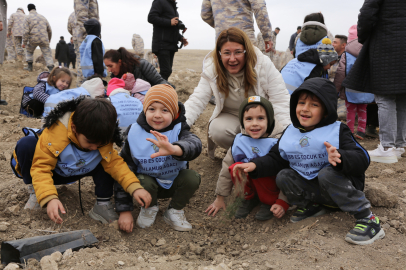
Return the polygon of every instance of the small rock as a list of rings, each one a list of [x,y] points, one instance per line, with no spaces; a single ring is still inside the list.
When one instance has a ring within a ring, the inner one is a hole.
[[[10,196],[10,199],[13,201],[17,199],[17,194],[14,194]]]
[[[167,259],[170,261],[175,261],[180,259],[181,257],[181,255],[173,255],[175,256],[171,256]]]
[[[10,263],[3,269],[6,270],[13,270],[20,269],[19,265],[15,263]]]
[[[6,232],[8,228],[9,227],[3,224],[0,224],[0,232]]]
[[[8,211],[13,214],[17,214],[20,210],[20,206],[18,204],[10,207],[8,207]]]
[[[391,169],[385,169],[381,172],[384,173],[388,174],[392,174],[395,172]]]
[[[373,206],[387,207],[392,208],[396,207],[398,204],[398,196],[397,196],[388,190],[386,186],[382,184],[373,182],[371,182],[366,185],[365,192],[366,197],[368,198]]]
[[[296,238],[291,238],[289,241],[289,242],[291,245],[295,245],[298,241],[298,239]],[[324,236],[324,233],[325,232],[321,231],[323,234]]]
[[[273,265],[269,262],[265,262],[265,269],[267,270],[271,270],[276,269],[278,268],[274,265]]]
[[[67,249],[64,253],[62,257],[64,259],[62,260],[67,260],[69,258],[73,255],[72,249]]]
[[[388,220],[389,219],[385,216],[381,217],[380,216],[380,221],[383,221],[381,222],[386,223]]]
[[[61,252],[57,251],[58,252],[55,252],[50,255],[52,260],[55,260],[53,261],[57,262],[61,261],[63,256],[62,256]]]
[[[268,249],[267,246],[263,245],[261,245],[260,249],[262,253],[265,253],[267,250]]]
[[[124,266],[126,264],[122,261],[118,261],[118,265],[120,266]]]
[[[399,229],[400,223],[398,220],[392,220],[388,222],[390,223],[389,224],[393,227],[397,229],[398,227]]]
[[[90,261],[86,263],[90,266],[95,266],[96,264],[97,263],[93,260]]]
[[[229,235],[232,236],[236,235],[235,234],[235,231],[231,230],[230,232],[229,230]]]
[[[41,269],[44,270],[58,270],[58,265],[55,261],[51,259],[51,256],[44,256],[40,261]]]
[[[140,263],[144,263],[145,261],[143,257],[141,256],[140,255],[137,259],[138,262]]]
[[[387,223],[386,223],[382,225],[382,228],[385,229],[389,229],[390,227],[391,226]]]
[[[247,250],[249,247],[249,245],[248,244],[244,244],[242,248],[243,250]]]
[[[157,243],[157,240],[153,238],[150,242],[153,246]]]
[[[399,218],[403,218],[404,216],[404,212],[399,212]]]
[[[267,233],[269,231],[269,227],[266,227],[264,232]]]
[[[156,246],[162,246],[166,244],[166,240],[163,238],[161,239],[159,239],[156,244]]]
[[[248,268],[249,267],[249,263],[242,263],[242,267],[244,268]]]
[[[225,254],[225,248],[221,247],[216,250],[217,254]]]

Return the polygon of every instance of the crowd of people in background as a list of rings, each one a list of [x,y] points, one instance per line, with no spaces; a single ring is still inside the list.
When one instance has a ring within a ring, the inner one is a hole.
[[[169,82],[176,52],[189,43],[183,35],[187,29],[178,12],[176,0],[153,0],[147,21],[153,25],[152,49],[145,54],[143,38],[135,33],[132,39],[133,53],[122,47],[105,51],[101,36],[101,27],[97,0],[74,0],[74,12],[68,17],[68,30],[72,37],[68,45],[62,35],[54,51],[58,66],[54,66],[50,45],[52,30],[46,18],[38,13],[34,4],[29,4],[27,16],[21,7],[9,17],[7,39],[8,61],[26,61],[26,70],[33,71],[33,52],[39,46],[49,71],[38,75],[38,83],[31,92],[24,92],[21,109],[34,118],[43,115],[45,124],[40,131],[27,131],[25,137],[18,141],[13,156],[12,169],[28,186],[30,197],[25,208],[46,207],[51,220],[61,224],[64,211],[54,185],[74,182],[85,176],[94,176],[96,203],[88,215],[106,224],[118,219],[120,229],[130,233],[133,229],[133,198],[142,206],[136,223],[141,229],[152,226],[157,216],[160,198],[172,198],[162,218],[175,230],[190,231],[193,227],[186,219],[183,209],[200,185],[201,178],[198,172],[188,169],[188,162],[198,157],[202,150],[202,141],[189,130],[210,103],[216,105],[207,124],[208,157],[214,158],[216,146],[228,150],[217,182],[216,199],[205,211],[212,216],[225,207],[225,197],[230,196],[233,186],[243,185],[243,198],[234,218],[244,218],[260,203],[260,210],[254,217],[259,220],[282,217],[291,205],[297,206],[290,220],[294,222],[321,215],[335,207],[354,216],[357,224],[344,238],[348,242],[361,245],[370,244],[385,236],[378,217],[370,211],[371,205],[364,193],[365,173],[371,162],[395,163],[404,155],[406,144],[406,102],[402,42],[406,37],[406,2],[395,0],[369,0],[361,8],[357,24],[350,27],[347,34],[332,35],[321,12],[309,13],[291,36],[287,53],[294,58],[279,68],[274,67],[276,38],[281,30],[278,26],[273,32],[265,1],[256,0],[203,0],[200,13],[202,20],[215,29],[215,48],[204,60],[200,81],[185,103],[179,102],[175,86]],[[367,151],[356,141],[368,137],[379,137],[378,149]],[[120,135],[124,135],[124,145],[119,156],[113,145],[122,146]],[[261,32],[255,37],[254,17]],[[76,80],[69,68],[71,62],[75,70]],[[3,19],[0,15],[0,31],[4,31]],[[344,107],[346,117],[339,116]],[[110,199],[115,196],[115,209]],[[356,114],[358,118],[357,132],[355,128]],[[105,81],[110,72],[111,81]]]

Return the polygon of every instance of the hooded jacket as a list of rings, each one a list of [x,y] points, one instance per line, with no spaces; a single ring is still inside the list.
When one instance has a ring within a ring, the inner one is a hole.
[[[181,123],[181,130],[178,136],[179,140],[173,143],[181,148],[183,152],[183,156],[171,156],[178,161],[190,161],[196,159],[200,154],[202,150],[202,144],[200,139],[190,131],[190,126],[186,123],[185,110],[184,105],[180,102],[178,102],[179,108],[179,117],[173,121],[168,127],[158,132],[165,132],[174,128],[179,123]],[[116,210],[117,212],[132,211],[133,207],[132,198],[124,192],[122,187],[118,185],[115,185],[115,196]],[[130,125],[124,135],[124,145],[120,154],[128,165],[132,172],[136,173],[138,169],[132,158],[128,140],[128,134],[132,126]],[[137,122],[146,132],[150,132],[150,130],[154,130],[147,122],[144,112],[141,112],[140,116],[138,117]]]
[[[364,190],[365,176],[365,172],[369,165],[369,157],[366,150],[358,144],[347,125],[341,123],[339,134],[339,149],[337,149],[341,156],[341,163],[337,164],[334,169],[341,172],[352,181],[354,187],[360,190]],[[301,125],[296,115],[296,108],[301,90],[307,90],[317,96],[324,105],[326,110],[326,116],[316,125],[315,129],[330,125],[335,123],[337,118],[337,97],[336,90],[333,83],[326,79],[320,78],[313,78],[304,82],[300,87],[295,90],[291,96],[290,107],[290,113],[293,126],[298,129],[305,135],[307,133]],[[256,169],[248,175],[254,179],[268,176],[277,175],[283,169],[290,168],[289,161],[283,159],[280,153],[279,146],[280,138],[278,142],[268,154],[262,157],[252,160],[256,165]],[[281,138],[285,135],[283,134]]]
[[[59,62],[67,63],[69,60],[69,47],[66,43],[65,40],[60,40],[56,47],[55,56],[55,57],[58,61]]]
[[[84,26],[86,30],[87,35],[94,35],[98,37],[100,37],[93,40],[91,48],[92,52],[92,58],[94,70],[94,73],[103,76],[104,71],[104,67],[103,56],[104,55],[103,50],[102,42],[99,38],[101,37],[101,26],[98,20],[94,19],[90,19],[84,23]]]
[[[75,110],[79,104],[85,97],[60,103],[45,119],[44,129],[41,134],[37,143],[31,169],[32,181],[39,204],[43,207],[52,199],[58,198],[58,194],[56,188],[53,183],[52,175],[57,163],[59,155],[70,144],[74,144],[79,150],[81,148],[79,143],[71,128],[72,118]],[[135,190],[142,188],[138,179],[123,160],[113,148],[113,142],[99,148],[98,150],[103,158],[101,164],[106,172],[112,176],[123,187],[125,191],[132,195]],[[122,143],[118,126],[117,126],[112,140],[120,147]],[[18,163],[15,170],[21,174]],[[13,155],[16,161],[18,160],[14,151]]]
[[[327,73],[324,69],[322,64],[320,61],[320,57],[317,51],[317,49],[311,49],[301,54],[297,57],[298,61],[311,63],[316,65],[313,69],[309,75],[305,80],[312,78],[325,76]]]

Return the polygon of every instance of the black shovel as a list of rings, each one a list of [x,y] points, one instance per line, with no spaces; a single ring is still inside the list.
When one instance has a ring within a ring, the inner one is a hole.
[[[1,264],[7,264],[11,262],[22,263],[30,258],[33,258],[40,261],[42,257],[46,256],[58,251],[62,253],[68,249],[77,250],[81,248],[89,246],[98,242],[94,235],[88,230],[78,230],[80,231],[75,231],[50,235],[42,236],[4,242],[1,243]]]

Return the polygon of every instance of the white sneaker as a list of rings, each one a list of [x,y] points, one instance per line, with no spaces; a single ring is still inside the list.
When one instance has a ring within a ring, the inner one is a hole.
[[[137,219],[137,225],[141,228],[146,228],[152,226],[155,221],[159,209],[158,205],[154,205],[156,206],[151,206],[146,209],[143,207],[141,207],[141,210]]]
[[[379,144],[377,149],[376,149],[372,151],[368,151],[369,156],[370,154],[371,161],[383,163],[394,163],[398,162],[396,153],[395,148],[389,148],[385,151],[381,144]]]
[[[395,152],[398,160],[399,159],[400,159],[402,155],[403,154],[405,153],[405,149],[401,147],[399,148],[395,148]]]
[[[37,199],[36,195],[35,193],[31,193],[29,198],[24,208],[25,209],[29,209],[34,210],[41,209],[41,207],[38,202]]]
[[[192,230],[192,225],[187,221],[183,210],[177,210],[173,208],[169,209],[167,209],[164,214],[164,221],[177,231],[188,231]]]

